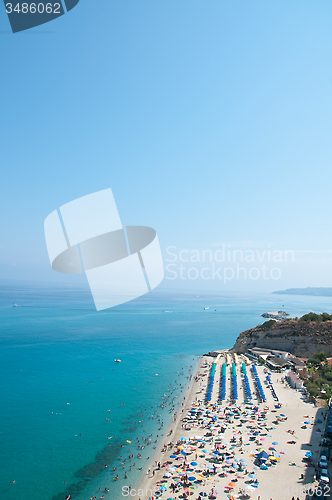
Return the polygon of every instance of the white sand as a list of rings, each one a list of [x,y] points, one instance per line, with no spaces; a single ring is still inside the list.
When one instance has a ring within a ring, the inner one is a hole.
[[[305,496],[304,490],[314,484],[319,484],[314,479],[315,468],[306,468],[302,460],[307,450],[313,452],[313,462],[317,464],[319,456],[319,445],[322,433],[316,432],[319,428],[323,430],[324,424],[307,425],[306,429],[301,428],[305,421],[312,420],[316,417],[322,419],[326,409],[318,409],[304,400],[302,394],[280,381],[284,374],[272,373],[273,385],[282,407],[273,413],[275,403],[270,390],[264,383],[266,377],[263,366],[258,366],[257,370],[267,399],[266,403],[259,403],[258,399],[253,399],[253,403],[258,406],[261,412],[268,404],[270,411],[266,414],[267,420],[263,423],[275,429],[268,431],[260,431],[267,436],[257,435],[261,446],[253,441],[249,441],[247,423],[237,427],[241,422],[235,419],[223,434],[213,430],[213,441],[204,445],[204,449],[208,450],[204,458],[195,459],[196,451],[192,452],[186,459],[188,463],[195,460],[198,464],[196,470],[204,470],[211,463],[207,460],[213,456],[216,438],[221,438],[223,443],[229,443],[235,432],[241,431],[244,443],[243,452],[240,451],[240,445],[234,446],[235,458],[246,460],[248,472],[254,472],[259,482],[258,487],[251,491],[251,497],[263,500],[298,497],[303,500]],[[155,461],[163,464],[170,459],[172,465],[184,462],[169,458],[177,450],[176,446],[166,452],[162,451],[164,443],[175,443],[184,437],[188,440],[194,436],[204,436],[208,429],[195,426],[189,431],[182,428],[182,420],[196,401],[208,408],[210,404],[204,403],[208,378],[206,376],[192,384],[191,391],[185,402],[184,411],[178,413],[178,417],[171,427],[173,434],[166,436],[151,465],[151,473],[145,476],[138,489],[132,490],[130,496],[142,500],[147,498],[159,490],[158,481],[164,481],[163,476],[169,469],[163,466],[159,471],[155,465]],[[227,500],[227,493],[224,489],[230,481],[236,479],[235,488],[228,494],[239,499],[239,489],[247,489],[248,476],[243,473],[229,473],[226,478],[217,475],[225,470],[218,466],[216,474],[204,479],[203,485],[193,483],[189,490],[191,499],[196,499],[201,491],[210,493],[212,488],[218,489],[217,498]],[[279,442],[274,447],[281,457],[276,466],[269,466],[267,470],[257,469],[254,464],[255,457],[249,456],[251,452],[263,448],[267,453],[273,442]],[[214,388],[211,404],[216,403],[218,395],[221,365],[226,359],[222,356],[217,366]],[[239,396],[237,407],[244,409],[244,394],[240,372],[242,359],[237,367]],[[159,498],[165,499],[174,498],[178,500],[184,491],[182,487],[174,495],[168,487]],[[288,419],[276,425],[271,422],[282,412]],[[246,367],[253,396],[255,387],[250,368]],[[231,393],[231,382],[227,379],[227,398]],[[219,410],[229,405],[229,400],[218,405]],[[175,480],[171,478],[165,483],[169,486]],[[227,378],[230,378],[230,364],[227,368]],[[295,440],[297,444],[287,444],[287,441]],[[294,435],[288,433],[288,429],[296,431]],[[305,479],[299,479],[302,473]],[[305,446],[308,442],[313,446]],[[211,363],[212,358],[206,358]],[[293,462],[296,466],[289,466]],[[193,474],[188,471],[188,476]]]

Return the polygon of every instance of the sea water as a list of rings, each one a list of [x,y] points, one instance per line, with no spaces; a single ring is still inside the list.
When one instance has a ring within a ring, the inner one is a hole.
[[[120,500],[122,485],[134,485],[139,476],[145,474],[157,445],[172,419],[172,405],[181,404],[190,373],[195,369],[199,355],[212,350],[232,347],[239,332],[263,322],[262,313],[271,310],[284,309],[293,316],[299,316],[309,311],[332,311],[332,298],[259,294],[189,292],[158,290],[132,302],[104,311],[96,312],[88,289],[80,286],[66,287],[53,284],[1,281],[0,286],[0,374],[0,500],[63,500],[69,493],[77,500],[87,500],[93,496]],[[146,446],[143,450],[137,448],[137,438]],[[120,480],[113,481],[117,473]],[[15,302],[21,307],[12,307]],[[135,457],[129,460],[131,452]]]

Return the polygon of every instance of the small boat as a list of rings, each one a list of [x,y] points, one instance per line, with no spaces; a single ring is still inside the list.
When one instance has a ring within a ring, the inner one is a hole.
[[[20,307],[18,304],[14,303],[13,302],[13,307]]]
[[[122,360],[118,359],[113,360],[118,363],[121,363],[121,361]]]
[[[205,307],[204,310],[209,310],[209,307]]]

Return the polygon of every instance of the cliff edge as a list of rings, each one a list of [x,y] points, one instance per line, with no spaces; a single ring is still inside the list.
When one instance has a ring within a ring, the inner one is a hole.
[[[332,315],[325,313],[319,315],[314,313],[309,313],[300,318],[290,319],[285,319],[278,322],[273,320],[267,321],[261,325],[241,333],[238,337],[231,351],[243,354],[249,349],[255,347],[287,351],[298,357],[310,358],[315,353],[324,351],[328,357],[332,356]]]

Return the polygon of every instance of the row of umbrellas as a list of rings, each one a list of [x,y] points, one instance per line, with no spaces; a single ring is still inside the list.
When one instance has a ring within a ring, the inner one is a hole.
[[[212,365],[210,375],[209,383],[207,391],[207,395],[206,397],[207,401],[211,401],[212,397],[212,393],[214,385],[214,380],[216,369],[216,363],[215,361]]]
[[[246,390],[247,399],[251,400],[252,398],[252,396],[249,381],[246,369],[246,367],[245,363],[242,363],[242,370],[244,377],[245,386]]]
[[[271,378],[270,373],[268,373],[266,379],[268,383],[268,385],[272,393],[274,400],[278,402],[279,400],[279,399],[276,394],[273,386]]]
[[[227,375],[226,370],[227,366],[226,363],[223,363],[222,368],[222,372],[221,387],[220,398],[221,400],[225,400],[226,398],[226,379]]]
[[[233,394],[233,399],[236,400],[238,399],[238,390],[236,372],[236,367],[235,363],[232,363],[232,376]]]
[[[255,365],[252,365],[252,369],[254,374],[255,381],[260,395],[260,397],[265,403],[266,399],[262,385],[258,375],[258,373]]]

